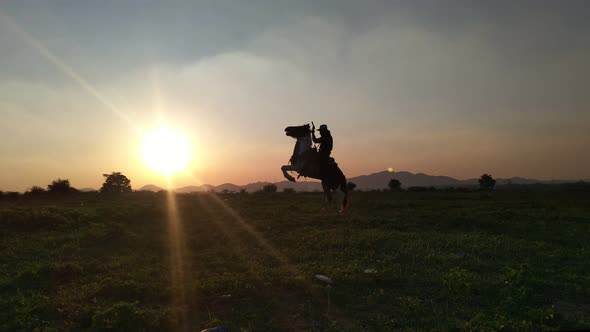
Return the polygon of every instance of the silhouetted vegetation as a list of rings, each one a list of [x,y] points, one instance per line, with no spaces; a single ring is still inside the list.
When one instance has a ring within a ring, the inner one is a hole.
[[[103,174],[105,181],[100,189],[101,193],[116,193],[131,192],[132,190],[129,179],[124,175],[120,172],[114,172],[110,174]]]
[[[12,201],[16,200],[20,197],[20,193],[19,192],[15,192],[9,191],[7,192],[3,192],[2,196],[1,197],[7,200]]]
[[[471,187],[445,187],[441,189],[446,192],[457,192],[462,193],[460,192],[466,193],[473,192],[475,189]]]
[[[48,192],[54,194],[68,194],[78,192],[77,189],[73,188],[70,184],[69,179],[62,179],[58,178],[48,185]]]
[[[47,191],[43,188],[38,186],[34,186],[25,192],[25,195],[29,195],[36,196],[41,195],[47,193]]]
[[[392,191],[396,191],[400,190],[401,186],[401,182],[397,179],[391,179],[388,184],[389,189]]]
[[[272,193],[277,192],[278,189],[276,185],[274,184],[268,184],[263,186],[262,191],[266,193]]]
[[[296,190],[293,188],[284,188],[283,191],[283,193],[296,193]]]
[[[496,183],[496,180],[490,175],[486,173],[487,174],[483,174],[478,180],[479,184],[481,190],[492,190],[494,187]]]
[[[357,186],[356,184],[352,182],[348,182],[347,185],[347,189],[350,191],[354,191],[354,190]]]
[[[414,186],[407,188],[407,191],[414,192],[421,192],[432,191],[436,191],[437,189],[435,187],[431,186]]]

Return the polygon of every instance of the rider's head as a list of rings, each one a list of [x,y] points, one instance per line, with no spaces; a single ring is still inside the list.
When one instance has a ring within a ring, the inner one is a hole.
[[[320,134],[323,133],[328,132],[328,128],[326,124],[322,124],[321,126],[320,124],[319,130]]]

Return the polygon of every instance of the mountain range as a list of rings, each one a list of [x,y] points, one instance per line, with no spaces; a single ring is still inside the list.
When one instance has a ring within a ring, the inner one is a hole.
[[[473,187],[478,186],[478,179],[476,178],[461,180],[446,176],[434,176],[421,173],[415,174],[407,171],[393,172],[384,171],[371,174],[348,178],[347,181],[352,182],[356,184],[356,189],[365,190],[386,189],[390,180],[394,178],[400,181],[403,188],[416,187]],[[233,192],[238,192],[243,189],[249,192],[253,192],[261,190],[266,185],[271,184],[271,182],[256,182],[243,185],[238,185],[230,183],[226,183],[216,186],[207,184],[196,186],[188,186],[175,189],[173,190],[178,193],[183,193],[213,191],[218,192],[226,191]],[[279,192],[287,188],[291,188],[299,192],[304,191],[322,191],[320,182],[315,180],[303,180],[295,183],[287,181],[275,182]],[[556,184],[577,182],[572,180],[542,180],[530,179],[519,177],[513,177],[511,178],[500,178],[496,179],[497,185],[520,184]],[[164,189],[150,184],[140,188],[139,191],[159,191]]]

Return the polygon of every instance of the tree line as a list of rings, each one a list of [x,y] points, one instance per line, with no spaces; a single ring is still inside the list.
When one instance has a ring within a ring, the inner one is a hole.
[[[492,176],[486,173],[481,176],[478,180],[480,190],[488,191],[493,189],[495,187],[496,181]],[[402,184],[401,181],[395,178],[391,178],[387,184],[387,188],[391,191],[400,191],[403,189],[401,188]],[[411,191],[422,191],[435,190],[435,187],[410,187],[406,190]],[[356,189],[357,185],[352,182],[348,182],[347,189],[351,191]]]
[[[102,193],[119,193],[132,192],[131,182],[130,179],[120,172],[113,172],[109,174],[103,174],[105,180],[99,191]],[[26,191],[24,195],[60,194],[58,195],[69,194],[79,192],[79,190],[71,186],[69,179],[64,179],[58,178],[47,185],[46,189],[39,186],[33,186]],[[486,173],[481,176],[478,181],[481,190],[492,190],[496,184],[496,180],[490,175]],[[389,191],[400,191],[402,184],[398,179],[392,178],[387,184]],[[278,191],[278,187],[274,184],[266,184],[260,192],[273,193]],[[434,187],[410,187],[408,191],[419,191],[434,190]],[[352,182],[348,182],[347,186],[348,190],[352,191],[356,189],[357,185]],[[16,192],[12,192],[4,193],[0,190],[0,195],[15,196],[20,194]],[[282,192],[289,193],[294,193],[296,189],[290,188],[285,188]]]
[[[45,188],[35,185],[28,189],[24,194],[33,196],[49,194],[54,195],[65,195],[79,192],[79,190],[73,187],[68,179],[58,178],[54,180]],[[105,180],[100,189],[100,193],[117,193],[132,192],[131,181],[124,175],[120,172],[113,172],[109,174],[103,174]],[[17,196],[20,194],[16,192],[10,192],[4,193],[0,191],[0,194],[4,194],[8,196]]]

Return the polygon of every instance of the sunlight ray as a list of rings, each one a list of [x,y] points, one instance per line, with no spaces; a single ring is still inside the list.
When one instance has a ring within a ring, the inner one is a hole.
[[[166,123],[164,115],[164,105],[161,88],[160,83],[158,67],[153,66],[150,72],[152,87],[153,91],[154,105],[154,112],[160,125],[165,125]]]
[[[234,210],[219,197],[216,193],[212,192],[205,193],[210,196],[213,200],[217,204],[224,209],[224,210],[233,220],[237,221],[240,226],[251,236],[258,242],[258,244],[265,248],[272,257],[282,264],[288,267],[291,272],[296,272],[293,268],[293,264],[291,264],[289,259],[275,248],[256,230],[250,225]],[[197,177],[193,174],[187,170],[186,174],[190,176],[198,182],[200,182]]]
[[[116,115],[126,122],[135,132],[139,132],[138,129],[130,118],[110,101],[96,88],[74,70],[74,69],[59,58],[47,47],[38,39],[23,29],[13,20],[8,16],[0,11],[0,17],[12,31],[21,37],[30,46],[35,49],[45,58],[59,69],[63,73],[78,83],[80,87],[98,100],[103,105]]]
[[[305,275],[306,273],[298,268],[287,256],[283,254],[268,241],[253,227],[246,222],[238,213],[214,192],[208,192],[204,193],[209,197],[229,215],[243,230],[261,246],[268,251],[267,253],[283,266],[291,275],[296,276]],[[336,307],[328,301],[327,302],[323,294],[313,287],[312,280],[306,278],[302,280],[306,293],[310,295],[317,301],[331,308],[331,315],[338,318],[339,322],[347,326],[354,326],[350,320],[342,313],[340,309]],[[199,183],[203,183],[195,175],[186,170],[187,175],[194,179]]]
[[[183,329],[187,331],[187,314],[186,309],[187,305],[185,283],[185,272],[183,267],[184,261],[184,246],[185,246],[181,219],[179,213],[175,193],[169,188],[172,188],[172,181],[168,176],[167,181],[168,190],[167,191],[167,214],[168,234],[170,250],[170,272],[172,295],[172,305],[179,313],[178,319]]]

